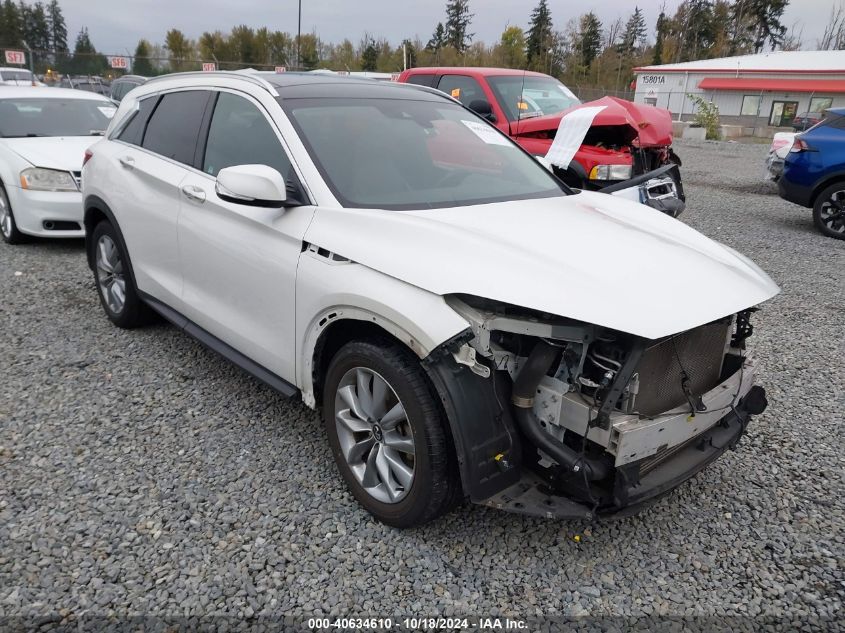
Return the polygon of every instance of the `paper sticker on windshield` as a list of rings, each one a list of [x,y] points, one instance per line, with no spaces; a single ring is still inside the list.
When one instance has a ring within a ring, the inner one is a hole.
[[[455,88],[451,90],[451,96],[456,99],[460,99],[461,93],[461,89],[459,88]]]
[[[474,121],[462,120],[461,122],[485,143],[490,144],[512,147],[510,141],[496,130],[488,125]]]
[[[98,106],[98,110],[105,116],[110,119],[114,116],[117,108],[112,106]]]

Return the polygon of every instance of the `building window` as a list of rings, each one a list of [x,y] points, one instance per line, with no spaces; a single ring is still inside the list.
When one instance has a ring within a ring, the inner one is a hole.
[[[810,100],[810,106],[809,111],[815,113],[821,113],[828,109],[832,107],[832,98],[828,97],[815,97]]]
[[[759,116],[759,114],[761,103],[761,95],[745,95],[742,102],[741,115]]]

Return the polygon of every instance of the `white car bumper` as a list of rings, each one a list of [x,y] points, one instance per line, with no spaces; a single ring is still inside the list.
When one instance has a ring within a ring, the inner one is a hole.
[[[69,238],[84,237],[82,194],[78,191],[62,192],[32,191],[13,186],[6,188],[18,230],[29,235],[43,237]]]

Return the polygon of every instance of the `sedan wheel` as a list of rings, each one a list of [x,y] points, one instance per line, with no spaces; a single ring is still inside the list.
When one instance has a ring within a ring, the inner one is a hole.
[[[26,236],[20,232],[17,228],[11,206],[6,192],[2,185],[0,185],[0,235],[4,241],[10,244],[18,244],[26,241]]]
[[[814,222],[817,228],[826,235],[838,239],[845,239],[845,183],[838,183],[829,187],[819,194],[813,209]]]
[[[126,282],[124,274],[124,266],[118,249],[111,237],[107,235],[101,235],[96,246],[96,266],[98,286],[105,302],[109,310],[116,315],[120,315],[124,309],[126,297]]]
[[[414,479],[415,445],[404,407],[394,390],[382,376],[368,368],[357,367],[347,371],[341,379],[335,398],[335,420],[338,438],[344,458],[359,484],[375,499],[384,503],[397,503],[407,495]]]

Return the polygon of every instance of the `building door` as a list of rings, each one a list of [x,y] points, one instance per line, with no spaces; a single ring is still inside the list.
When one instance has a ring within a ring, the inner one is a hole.
[[[771,113],[768,125],[776,127],[789,126],[797,114],[798,106],[798,101],[773,101]]]

